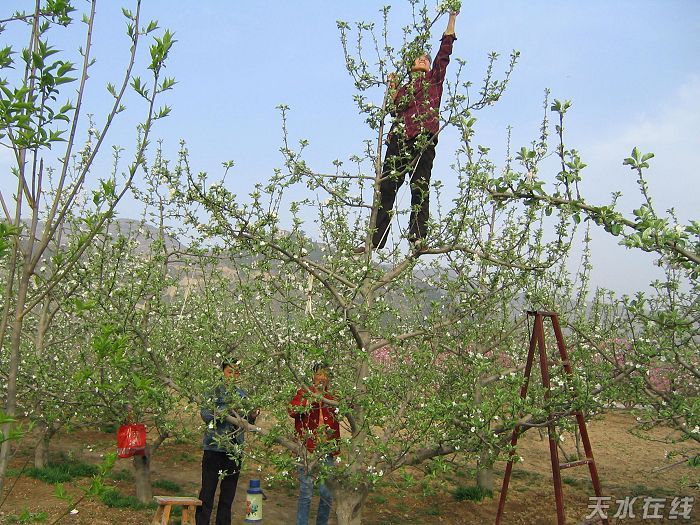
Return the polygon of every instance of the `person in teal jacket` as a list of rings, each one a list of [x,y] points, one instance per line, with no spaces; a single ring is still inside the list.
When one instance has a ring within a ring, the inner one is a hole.
[[[207,425],[203,440],[202,482],[199,498],[203,503],[196,511],[196,525],[209,525],[217,486],[220,480],[220,492],[215,525],[231,525],[231,508],[235,495],[240,471],[245,432],[243,428],[227,420],[225,416],[244,417],[248,423],[253,424],[261,411],[257,408],[249,411],[245,410],[247,393],[235,384],[240,378],[239,362],[224,362],[221,366],[223,381],[207,396],[199,414]]]

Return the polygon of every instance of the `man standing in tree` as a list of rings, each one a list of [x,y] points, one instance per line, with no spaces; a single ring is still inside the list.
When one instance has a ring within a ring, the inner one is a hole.
[[[327,401],[335,401],[328,390],[330,382],[330,370],[326,364],[318,363],[313,368],[313,386],[309,388],[304,387],[299,389],[289,405],[289,415],[295,419],[295,431],[309,453],[320,452],[324,456],[318,461],[330,467],[334,461],[334,457],[338,455],[337,442],[340,438],[340,430],[334,409]],[[299,468],[300,487],[296,525],[307,525],[309,516],[316,472],[308,466],[308,462]],[[324,483],[318,485],[320,497],[316,521],[316,525],[327,525],[332,505],[332,495]]]
[[[202,485],[199,495],[202,505],[198,507],[195,516],[197,525],[209,525],[217,485],[220,481],[220,492],[215,525],[231,525],[231,508],[235,495],[240,472],[244,439],[244,429],[226,420],[226,416],[243,417],[252,425],[261,411],[257,408],[246,413],[242,408],[243,402],[247,397],[246,392],[234,384],[240,379],[239,361],[222,362],[223,382],[217,386],[205,401],[200,411],[201,417],[208,426],[203,438]]]
[[[396,117],[389,134],[389,141],[385,156],[380,184],[381,201],[377,211],[376,227],[372,240],[373,248],[383,248],[387,239],[392,210],[399,187],[403,184],[406,173],[410,173],[411,199],[412,206],[409,227],[409,240],[417,250],[423,245],[426,234],[426,226],[429,215],[429,185],[440,125],[439,112],[446,70],[455,40],[455,21],[458,13],[452,11],[438,51],[431,68],[430,57],[422,53],[411,66],[409,82],[397,89],[395,74],[389,75],[389,87],[392,98],[392,115]],[[365,246],[355,248],[355,253],[364,253]]]

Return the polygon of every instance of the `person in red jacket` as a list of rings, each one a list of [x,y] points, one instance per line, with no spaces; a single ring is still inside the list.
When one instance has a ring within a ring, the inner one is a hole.
[[[439,49],[431,66],[429,54],[422,54],[416,58],[410,68],[410,77],[406,85],[398,86],[396,74],[390,74],[388,78],[389,89],[392,96],[391,113],[395,118],[389,134],[380,184],[380,202],[377,212],[376,224],[371,243],[373,248],[384,248],[386,241],[397,193],[408,172],[411,186],[411,214],[409,222],[409,240],[417,251],[424,247],[429,215],[429,189],[431,174],[440,127],[439,112],[446,72],[455,39],[455,21],[458,13],[451,12]],[[353,253],[361,254],[366,252],[366,246],[356,246]]]
[[[294,418],[296,433],[309,453],[321,450],[323,454],[322,461],[331,466],[334,462],[334,457],[338,455],[337,443],[340,438],[340,429],[336,415],[335,398],[329,393],[330,373],[328,366],[321,363],[313,366],[313,386],[300,388],[289,404],[289,415]],[[315,476],[307,464],[299,468],[300,488],[296,525],[307,525],[309,516]],[[316,525],[327,525],[332,503],[332,495],[324,483],[318,483],[320,498],[316,521]]]

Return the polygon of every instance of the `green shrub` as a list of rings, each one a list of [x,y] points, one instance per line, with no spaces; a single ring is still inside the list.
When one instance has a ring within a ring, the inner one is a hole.
[[[482,488],[477,486],[459,486],[453,493],[454,498],[458,501],[481,501],[486,497],[493,498],[493,493],[491,490]]]

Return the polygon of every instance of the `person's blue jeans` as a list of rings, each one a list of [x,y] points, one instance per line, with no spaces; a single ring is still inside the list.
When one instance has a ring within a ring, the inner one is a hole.
[[[299,468],[300,489],[298,505],[296,525],[308,525],[310,510],[314,489],[314,476],[303,467]],[[329,519],[332,503],[332,496],[325,484],[319,482],[318,486],[320,498],[317,514],[316,525],[327,525]],[[325,459],[326,464],[333,465],[334,461],[333,456],[329,455]]]

